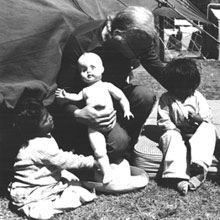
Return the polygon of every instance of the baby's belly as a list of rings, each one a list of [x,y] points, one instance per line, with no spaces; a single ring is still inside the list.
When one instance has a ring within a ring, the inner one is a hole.
[[[113,108],[113,104],[112,99],[101,99],[97,97],[96,100],[87,100],[87,105],[91,105],[95,107],[95,109],[100,111],[105,109],[109,109],[112,110]]]

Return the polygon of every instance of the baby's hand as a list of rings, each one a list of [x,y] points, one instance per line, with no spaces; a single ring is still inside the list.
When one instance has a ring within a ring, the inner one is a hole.
[[[66,98],[66,91],[63,89],[58,88],[55,92],[55,96],[58,98]]]
[[[124,113],[124,117],[128,119],[129,121],[130,118],[134,118],[134,115],[129,111],[125,111]]]

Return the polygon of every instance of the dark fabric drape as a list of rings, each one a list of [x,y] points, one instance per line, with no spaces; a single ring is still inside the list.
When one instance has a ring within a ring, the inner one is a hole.
[[[60,66],[60,62],[63,48],[69,36],[76,26],[88,20],[89,18],[74,7],[72,1],[68,0],[9,0],[5,1],[1,1],[0,14],[0,25],[1,29],[0,34],[0,104],[4,103],[7,107],[12,108],[14,107],[18,99],[25,89],[38,90],[40,97],[44,97],[47,104],[51,103],[54,98],[52,94],[56,87],[56,76]]]

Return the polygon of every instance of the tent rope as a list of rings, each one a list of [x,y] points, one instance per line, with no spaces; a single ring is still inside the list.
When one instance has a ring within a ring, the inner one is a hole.
[[[219,44],[220,44],[220,41],[218,40],[209,33],[203,29],[193,21],[186,17],[180,12],[176,9],[174,5],[167,0],[154,0],[156,1],[160,4],[158,5],[164,5],[171,8],[172,9],[177,13],[184,18],[190,23],[201,31],[208,35],[211,38]]]
[[[117,1],[126,7],[128,7],[128,5],[122,1],[120,0],[115,0]]]
[[[190,33],[187,35],[184,36],[187,37],[191,36],[190,42],[195,49],[199,52],[199,54],[202,58],[202,59],[206,60],[206,58],[203,54],[200,47],[199,46],[196,42],[196,37],[194,40],[192,37]],[[174,58],[170,52],[168,47],[165,42],[160,36],[159,39],[161,43],[162,43],[164,48],[167,52],[167,56],[172,59],[173,58]],[[170,24],[174,31],[174,25],[172,25],[172,23],[173,19],[172,19],[168,17],[164,20],[165,24]],[[161,29],[159,25],[156,25],[157,30],[159,30],[163,31],[163,33],[167,38],[167,40],[168,38],[169,40],[170,34],[166,33],[165,31]],[[189,46],[190,45],[185,45],[187,44],[182,43],[182,48],[186,50],[186,51],[190,51]],[[171,48],[175,48],[175,43],[168,40],[168,41]],[[167,21],[171,21],[170,23]],[[182,51],[181,49],[181,51],[180,54]],[[201,44],[200,46],[202,46]]]
[[[172,55],[165,44],[161,37],[159,37],[160,42],[163,44],[164,48],[166,48],[169,54],[168,55],[172,60],[173,58],[173,56]]]

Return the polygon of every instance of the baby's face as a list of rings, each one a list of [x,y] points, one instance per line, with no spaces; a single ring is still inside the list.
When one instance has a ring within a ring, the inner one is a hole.
[[[79,63],[79,68],[81,77],[84,82],[88,84],[91,84],[100,80],[101,80],[104,69],[102,65],[102,64],[91,58],[90,60],[89,56],[87,60],[85,60],[85,59],[80,62]]]

